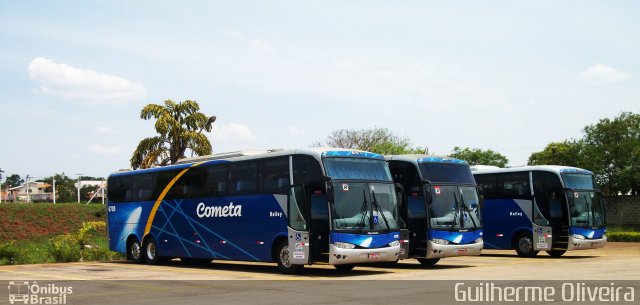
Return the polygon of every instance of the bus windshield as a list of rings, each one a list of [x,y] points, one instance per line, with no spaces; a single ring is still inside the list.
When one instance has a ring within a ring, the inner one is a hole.
[[[394,185],[389,183],[353,183],[344,181],[334,183],[334,200],[332,216],[333,226],[333,230],[346,230],[369,231],[389,230],[400,229]]]
[[[348,158],[331,157],[323,159],[327,175],[336,180],[367,180],[388,181],[392,181],[391,175],[385,160],[381,160],[360,158]]]
[[[481,227],[481,214],[478,196],[475,187],[469,186],[431,186],[432,202],[429,206],[429,221],[432,229],[438,229],[457,230],[464,229],[475,229]],[[430,187],[427,184],[426,188]]]
[[[580,227],[597,226],[604,226],[604,202],[600,192],[588,191],[577,191],[573,192],[569,191],[570,196],[572,192],[574,197],[570,202],[571,225]]]
[[[468,165],[464,164],[430,163],[419,163],[421,173],[424,180],[427,180],[433,183],[447,183],[470,184],[475,184],[475,181]]]

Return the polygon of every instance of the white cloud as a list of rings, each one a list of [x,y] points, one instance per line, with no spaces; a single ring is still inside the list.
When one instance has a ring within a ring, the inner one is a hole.
[[[88,151],[91,153],[98,155],[119,155],[122,151],[121,147],[115,146],[105,146],[98,144],[92,144],[88,146]]]
[[[620,70],[617,70],[612,67],[599,63],[594,66],[588,68],[582,72],[578,76],[578,80],[583,82],[590,83],[600,84],[605,83],[610,83],[619,82],[627,80],[631,78],[630,74]]]
[[[289,128],[288,126],[288,132],[293,135],[300,135],[304,134],[304,131],[299,128],[294,126],[290,126]]]
[[[226,29],[221,31],[226,35],[239,41],[245,44],[251,48],[260,52],[267,53],[274,53],[275,49],[270,45],[262,40],[249,38],[244,34],[234,30],[230,29]]]
[[[256,135],[252,132],[248,126],[238,123],[232,123],[228,124],[215,124],[212,131],[214,141],[216,140],[227,141],[225,140],[240,141],[245,141],[257,139]]]
[[[49,59],[38,57],[31,61],[28,67],[28,71],[30,78],[40,84],[38,91],[42,93],[61,97],[82,102],[104,104],[122,104],[138,100],[144,100],[146,97],[146,88],[141,84],[132,82],[123,78],[97,72],[93,70],[76,68],[63,63],[57,63]]]
[[[109,127],[105,126],[97,126],[96,129],[97,132],[101,134],[109,134],[113,133],[113,129]]]

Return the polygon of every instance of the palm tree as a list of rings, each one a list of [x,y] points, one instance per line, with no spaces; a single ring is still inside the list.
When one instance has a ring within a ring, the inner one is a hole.
[[[201,131],[211,132],[212,124],[215,120],[215,116],[208,117],[199,111],[200,107],[196,101],[187,100],[183,102],[176,103],[170,100],[165,100],[164,105],[150,104],[143,107],[140,117],[145,120],[156,118],[155,129],[159,135],[143,139],[138,145],[131,158],[130,162],[133,169],[151,167],[155,165],[165,165],[172,164],[185,157],[185,152],[188,148],[197,155],[204,155],[211,154],[212,148],[208,139]]]

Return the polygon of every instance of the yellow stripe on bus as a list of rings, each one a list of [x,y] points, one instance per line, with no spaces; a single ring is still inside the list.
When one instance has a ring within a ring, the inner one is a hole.
[[[148,219],[143,236],[143,240],[149,233],[151,229],[153,221],[155,217],[157,210],[168,192],[181,176],[185,174],[188,170],[201,164],[205,161],[196,163],[189,167],[183,170],[173,178],[161,193],[155,202],[153,207],[148,218]]]

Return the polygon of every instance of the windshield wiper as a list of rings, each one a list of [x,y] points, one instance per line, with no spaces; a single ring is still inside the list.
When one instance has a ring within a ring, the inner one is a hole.
[[[366,215],[368,208],[368,202],[366,198],[366,194],[364,188],[363,190],[363,201],[360,212],[360,219],[357,225],[359,231],[362,231],[365,226]]]
[[[450,231],[453,231],[455,227],[458,223],[459,219],[459,203],[457,197],[455,193],[452,193],[452,196],[453,194],[455,204],[454,209],[454,214],[453,221],[451,226]]]
[[[589,202],[586,196],[586,195],[583,194],[583,199],[584,197],[586,207],[587,209],[587,213],[588,225],[591,226],[595,225],[595,216],[592,209],[592,203]],[[589,222],[590,219],[590,224]]]
[[[372,194],[373,198],[372,205],[381,216],[382,214],[382,217],[387,227],[387,230],[391,230],[390,226],[384,214],[384,212],[378,203],[376,198],[375,191],[372,190]]]
[[[464,196],[462,194],[461,196],[461,203],[464,210],[467,214],[470,219],[471,217],[472,224],[473,222],[474,229],[476,229],[478,228],[472,215],[471,216],[471,211],[468,205],[467,206],[464,200]]]

